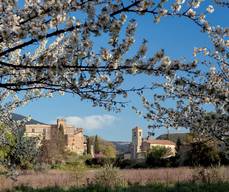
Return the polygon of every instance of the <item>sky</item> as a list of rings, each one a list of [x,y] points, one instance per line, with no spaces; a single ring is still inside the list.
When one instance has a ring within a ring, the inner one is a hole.
[[[92,107],[92,103],[85,101],[81,101],[79,97],[68,94],[63,95],[65,96],[56,96],[53,98],[45,98],[33,101],[25,106],[17,109],[16,113],[27,116],[31,115],[33,119],[46,123],[55,123],[57,118],[65,118],[67,122],[76,126],[84,128],[84,133],[87,135],[97,135],[111,141],[131,141],[131,129],[139,125],[143,130],[145,138],[149,130],[147,129],[148,122],[141,117],[138,116],[131,108],[132,105],[138,105],[141,110],[140,99],[136,95],[132,95],[128,98],[129,104],[120,113],[110,112],[98,107]],[[134,53],[144,38],[148,40],[149,44],[149,48],[148,52],[152,54],[156,51],[162,48],[165,50],[166,54],[172,58],[181,59],[185,57],[187,60],[192,59],[193,48],[196,47],[210,46],[210,41],[206,34],[200,32],[200,29],[196,25],[184,18],[173,18],[169,17],[163,18],[159,24],[154,24],[152,16],[146,16],[142,17],[136,17],[138,24],[137,32],[135,38],[136,42],[133,48],[129,53],[130,55]],[[226,26],[229,27],[229,13],[228,9],[215,6],[215,12],[212,14],[207,16],[207,20],[216,25]],[[126,85],[131,86],[138,86],[140,82],[149,81],[151,77],[138,76],[133,82],[132,79],[127,79]],[[156,137],[169,131],[166,129],[161,129],[156,131]],[[97,41],[95,47],[99,47],[103,46],[102,42],[103,38]],[[169,132],[185,132],[188,131],[184,129],[176,130],[170,129]],[[213,1],[206,0],[202,5],[204,9],[206,6]]]

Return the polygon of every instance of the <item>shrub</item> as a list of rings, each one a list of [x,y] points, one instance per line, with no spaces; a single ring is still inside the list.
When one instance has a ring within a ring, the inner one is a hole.
[[[0,164],[0,175],[6,173],[7,172],[7,168],[4,166]]]
[[[117,167],[119,167],[121,169],[130,168],[132,164],[132,160],[128,159],[117,158],[114,165]]]
[[[108,164],[112,164],[113,166],[115,163],[115,159],[113,158],[99,157],[97,158],[88,159],[85,161],[86,165],[88,165],[94,167],[103,167]]]
[[[44,163],[38,163],[34,165],[34,171],[41,172],[43,172],[48,170],[52,167],[48,164]]]
[[[171,160],[169,159],[172,157],[170,157],[172,153],[170,148],[163,147],[157,146],[149,150],[147,154],[146,163],[149,167],[169,167],[173,164]]]
[[[193,178],[192,177],[193,181],[193,182],[206,183],[218,183],[223,181],[223,177],[221,173],[220,174],[220,169],[218,168],[212,168],[210,169],[202,168],[198,170],[194,169]]]
[[[226,154],[227,153],[221,152],[219,153],[220,159],[221,166],[222,165],[229,165],[229,159]]]
[[[106,165],[101,171],[96,174],[94,182],[95,185],[98,186],[108,189],[113,189],[119,187],[123,187],[127,186],[127,182],[119,175],[118,170],[118,169],[113,167],[112,165]]]

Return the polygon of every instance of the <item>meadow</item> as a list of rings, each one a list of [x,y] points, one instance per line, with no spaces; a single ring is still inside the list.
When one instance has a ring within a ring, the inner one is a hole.
[[[149,191],[162,192],[167,191],[172,192],[179,191],[183,192],[196,191],[229,191],[229,167],[210,168],[206,169],[201,167],[197,168],[180,167],[178,168],[169,168],[147,169],[129,169],[121,170],[114,168],[97,169],[93,170],[75,171],[49,170],[40,172],[28,171],[21,172],[19,176],[14,180],[5,176],[0,176],[0,191],[33,191],[38,192],[55,191],[59,192],[64,191],[134,191]]]

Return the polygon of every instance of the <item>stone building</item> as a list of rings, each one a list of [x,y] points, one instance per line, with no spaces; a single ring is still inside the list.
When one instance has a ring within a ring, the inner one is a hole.
[[[146,140],[143,140],[142,145],[142,151],[147,151],[152,148],[155,147],[160,146],[158,147],[163,147],[170,148],[170,153],[167,157],[175,156],[176,152],[176,144],[173,142],[169,140],[163,140],[155,139],[151,139],[147,138]]]
[[[136,159],[137,157],[137,153],[138,155],[141,151],[142,141],[142,129],[138,127],[136,127],[132,129],[132,137],[131,152],[132,159]]]
[[[156,146],[164,147],[169,148],[171,152],[168,157],[175,156],[176,150],[176,144],[173,142],[169,140],[153,139],[149,137],[148,137],[144,139],[143,136],[143,132],[141,128],[140,127],[136,127],[132,129],[132,133],[131,152],[131,159],[145,159],[146,154],[148,150]]]
[[[65,142],[65,146],[67,151],[73,152],[78,154],[81,155],[85,152],[85,141],[82,128],[75,128],[74,126],[68,125],[66,123],[64,119],[58,119],[56,124],[46,125],[48,124],[29,124],[25,126],[25,135],[29,137],[35,137],[39,138],[40,142],[42,139],[49,140],[54,139],[57,132],[60,127],[62,126],[64,134]]]

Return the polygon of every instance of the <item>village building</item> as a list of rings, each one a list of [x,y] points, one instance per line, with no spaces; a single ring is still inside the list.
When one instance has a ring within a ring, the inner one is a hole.
[[[170,149],[170,152],[167,157],[175,156],[176,152],[176,144],[173,142],[169,140],[155,139],[149,138],[151,137],[143,138],[143,131],[140,127],[136,127],[132,129],[132,140],[130,148],[131,150],[131,159],[133,159],[144,160],[146,156],[147,151],[148,151],[154,147],[158,146],[161,147],[165,147]]]
[[[39,138],[40,142],[41,141],[43,140],[41,139],[50,140],[54,139],[57,132],[60,127],[62,127],[65,140],[65,146],[66,150],[81,155],[86,151],[86,146],[85,139],[83,133],[83,129],[81,128],[77,128],[73,126],[66,124],[65,120],[63,119],[57,119],[57,123],[55,124],[47,125],[49,124],[29,124],[25,126],[25,135],[28,137],[34,137]]]

